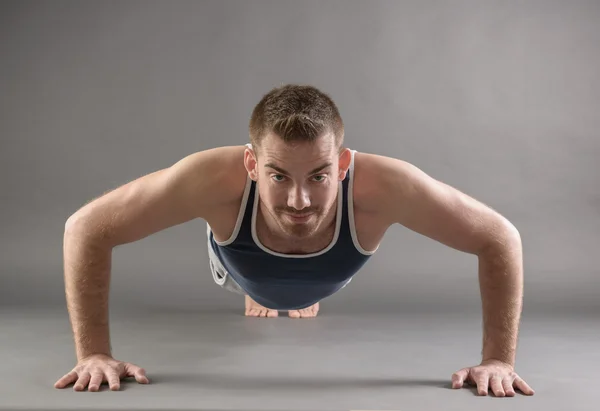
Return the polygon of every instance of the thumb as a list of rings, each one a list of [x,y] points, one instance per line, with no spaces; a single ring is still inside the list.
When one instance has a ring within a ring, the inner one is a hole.
[[[469,367],[461,369],[452,375],[452,388],[456,389],[461,388],[462,388],[464,382],[467,377],[469,372]]]
[[[126,375],[129,377],[134,377],[138,383],[146,384],[149,383],[149,379],[147,378],[146,373],[144,369],[140,367],[130,363],[126,363]]]

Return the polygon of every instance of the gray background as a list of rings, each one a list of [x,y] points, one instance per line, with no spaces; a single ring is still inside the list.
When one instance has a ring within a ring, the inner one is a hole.
[[[346,126],[346,147],[400,158],[498,210],[518,227],[524,243],[525,293],[521,358],[526,380],[539,392],[532,398],[505,399],[530,410],[534,401],[547,410],[553,405],[575,409],[574,396],[581,408],[593,385],[585,372],[589,360],[599,360],[600,275],[596,259],[600,237],[600,171],[598,167],[600,118],[600,3],[592,1],[124,1],[2,1],[0,7],[0,176],[2,187],[0,305],[6,372],[27,386],[32,372],[22,366],[26,358],[51,359],[37,381],[38,389],[66,407],[75,399],[50,386],[73,366],[73,349],[64,297],[62,238],[65,220],[87,201],[138,177],[170,165],[193,152],[218,146],[247,143],[250,111],[266,91],[285,83],[309,83],[329,94],[337,102]],[[204,221],[192,221],[114,250],[111,290],[113,345],[132,362],[141,355],[139,339],[147,350],[155,350],[160,327],[181,325],[184,335],[191,320],[198,334],[187,335],[190,348],[207,343],[203,327],[213,324],[230,343],[257,333],[299,335],[293,348],[262,348],[267,355],[283,355],[315,340],[339,324],[338,338],[347,341],[369,325],[398,333],[383,347],[391,355],[415,355],[394,345],[408,336],[402,330],[432,332],[421,339],[414,334],[414,348],[456,334],[455,346],[468,356],[464,361],[455,350],[439,352],[449,365],[425,389],[443,385],[451,373],[479,359],[481,317],[476,258],[444,246],[399,226],[389,230],[378,252],[345,290],[323,301],[318,319],[287,322],[244,318],[242,297],[221,290],[212,280],[208,267]],[[367,391],[391,386],[355,380],[356,386],[331,386],[331,400],[307,393],[314,386],[300,383],[301,377],[289,377],[290,394],[260,396],[260,386],[243,386],[247,378],[223,382],[251,396],[205,393],[205,404],[187,397],[212,378],[194,380],[192,369],[186,399],[197,407],[266,409],[270,407],[346,409],[352,408],[423,409],[423,397],[416,397],[415,408],[402,408],[420,380],[411,380],[401,397]],[[477,397],[444,391],[439,395],[446,409],[464,408]],[[144,392],[130,406],[147,397],[149,406],[170,395],[159,387],[131,386]],[[36,405],[12,388],[1,405]],[[171,330],[161,349],[172,354],[182,337]],[[162,380],[176,387],[187,379],[175,368]],[[115,407],[114,392],[94,406]],[[141,361],[152,377],[150,361],[161,355],[153,352]],[[450,327],[445,316],[470,319]],[[343,373],[365,375],[365,365]],[[366,362],[379,373],[387,363]],[[540,390],[562,396],[544,400]],[[40,343],[40,328],[53,343]],[[264,386],[275,385],[276,377],[265,377]],[[543,371],[550,357],[557,369]],[[565,351],[550,353],[551,341]],[[383,322],[354,324],[370,317]],[[395,318],[406,318],[403,328],[394,324]],[[360,352],[373,341],[365,337]],[[332,357],[321,352],[314,361]],[[426,365],[438,374],[434,360]],[[591,321],[572,331],[578,321]],[[585,362],[576,367],[576,354]]]

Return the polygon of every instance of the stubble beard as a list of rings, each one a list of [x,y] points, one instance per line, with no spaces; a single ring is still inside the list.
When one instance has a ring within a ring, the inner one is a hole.
[[[322,214],[314,210],[308,222],[297,223],[290,221],[289,217],[285,215],[286,211],[276,211],[276,220],[280,228],[289,238],[299,240],[308,238],[316,232],[322,220]]]

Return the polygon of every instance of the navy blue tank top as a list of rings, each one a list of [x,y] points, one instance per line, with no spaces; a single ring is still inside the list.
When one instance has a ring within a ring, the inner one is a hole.
[[[354,172],[354,149],[351,164],[344,180],[339,183],[334,237],[329,245],[320,251],[308,254],[284,254],[273,251],[262,245],[256,234],[256,219],[259,197],[255,182],[248,177],[234,232],[228,240],[221,242],[215,240],[211,230],[208,231],[210,246],[228,273],[253,300],[267,308],[281,310],[290,310],[306,308],[333,294],[346,285],[357,272],[377,250],[365,251],[358,242],[354,221],[352,192]]]

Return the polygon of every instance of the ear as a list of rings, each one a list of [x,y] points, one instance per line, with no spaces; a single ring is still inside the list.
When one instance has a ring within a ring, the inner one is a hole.
[[[252,148],[246,147],[244,154],[244,164],[249,176],[252,180],[257,181],[258,177],[258,165],[257,158],[256,154]]]
[[[344,148],[341,152],[339,156],[339,173],[338,177],[340,181],[343,181],[345,178],[351,163],[351,158],[352,154],[349,148]]]

